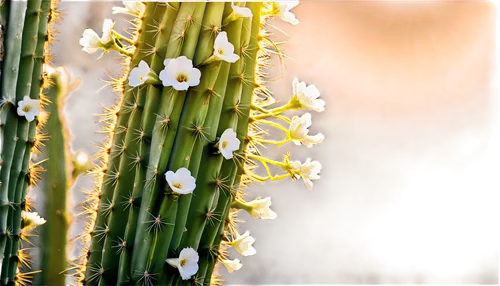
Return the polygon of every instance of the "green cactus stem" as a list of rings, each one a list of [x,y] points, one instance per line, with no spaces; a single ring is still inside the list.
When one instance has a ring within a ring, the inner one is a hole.
[[[23,225],[21,217],[21,211],[30,209],[30,205],[26,202],[26,194],[29,186],[34,184],[39,175],[40,169],[39,165],[31,163],[31,154],[38,151],[42,137],[37,135],[37,127],[41,126],[39,118],[31,118],[30,113],[34,110],[38,111],[39,106],[22,108],[28,115],[20,115],[17,109],[20,101],[29,102],[28,98],[37,101],[42,108],[45,104],[41,91],[45,80],[42,74],[42,66],[47,60],[45,53],[50,37],[49,21],[55,18],[54,5],[51,0],[34,0],[32,1],[1,1],[0,6],[0,21],[3,41],[2,50],[1,82],[1,138],[2,142],[1,151],[2,167],[0,173],[1,184],[0,193],[0,257],[2,265],[0,271],[0,286],[12,283],[28,283],[30,275],[18,271],[19,265],[26,264],[27,257],[24,251],[20,251],[22,240],[27,238],[28,231]]]
[[[78,81],[71,83],[71,78],[63,67],[53,68],[47,64],[45,69],[52,84],[45,92],[48,101],[50,102],[45,109],[48,117],[44,130],[50,137],[43,149],[45,157],[50,160],[44,164],[45,172],[43,178],[43,191],[45,202],[45,207],[42,216],[48,220],[41,231],[40,250],[41,273],[36,276],[36,283],[44,285],[64,285],[66,276],[62,273],[67,269],[66,260],[68,230],[71,214],[68,210],[67,203],[69,190],[77,176],[90,168],[87,154],[83,151],[73,154],[69,145],[70,136],[63,112],[67,95],[77,86]]]
[[[270,96],[262,81],[266,61],[271,57],[269,51],[276,47],[262,30],[269,15],[263,15],[264,8],[270,8],[264,2],[237,3],[211,2],[175,2],[161,3],[147,2],[124,8],[127,14],[135,15],[136,32],[131,40],[113,30],[106,34],[112,35],[112,42],[101,38],[96,45],[85,33],[81,43],[85,50],[102,48],[106,52],[114,50],[125,56],[124,64],[127,68],[123,76],[112,83],[121,99],[117,106],[108,109],[102,120],[109,124],[104,130],[109,133],[109,141],[101,149],[96,176],[97,186],[86,202],[86,212],[89,216],[87,234],[82,236],[89,247],[83,255],[75,261],[77,281],[83,285],[202,285],[218,284],[220,280],[212,274],[216,262],[227,258],[226,248],[237,235],[234,214],[238,205],[233,203],[236,198],[243,203],[241,191],[252,179],[261,181],[275,177],[263,178],[252,172],[255,165],[245,166],[252,158],[247,147],[260,143],[258,138],[248,134],[260,121],[252,117],[252,108],[257,116],[271,114],[261,102],[261,98]],[[181,269],[186,261],[182,253],[196,254],[199,258],[197,271]],[[302,175],[287,162],[280,165],[288,172],[284,177]],[[279,50],[273,49],[278,56],[283,56]]]

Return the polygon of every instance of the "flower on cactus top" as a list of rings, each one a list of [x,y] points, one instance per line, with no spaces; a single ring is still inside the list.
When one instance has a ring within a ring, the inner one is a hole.
[[[191,176],[191,172],[186,168],[182,167],[175,172],[171,171],[167,171],[165,175],[166,180],[171,188],[175,193],[184,194],[188,194],[193,192],[196,187],[195,178]]]
[[[226,160],[227,159],[231,159],[233,156],[233,151],[235,151],[239,149],[240,144],[240,140],[236,137],[236,133],[234,132],[232,128],[228,128],[222,134],[218,143],[218,147],[220,152]]]
[[[278,215],[270,209],[271,204],[271,198],[267,197],[263,199],[259,197],[258,198],[248,203],[246,203],[246,205],[251,207],[251,211],[249,211],[249,214],[255,219],[275,219]]]
[[[236,239],[235,239],[229,243],[239,252],[237,253],[239,253],[244,256],[250,256],[255,254],[256,252],[255,248],[251,245],[255,242],[255,239],[251,236],[249,236],[249,231],[247,231],[242,235],[236,234]]]
[[[145,5],[140,1],[134,1],[136,0],[128,1],[124,0],[123,3],[125,7],[113,7],[113,14],[119,14],[117,13],[127,14],[131,15],[136,16],[140,15],[144,10],[145,9]]]
[[[182,279],[187,280],[198,271],[199,265],[198,267],[199,256],[197,252],[192,248],[184,248],[180,253],[178,258],[172,258],[166,259],[166,262],[173,267],[178,269]]]
[[[236,19],[238,18],[242,18],[253,17],[253,13],[252,12],[249,8],[245,7],[240,7],[234,4],[234,1],[232,1],[231,4],[232,9]]]
[[[215,40],[214,45],[214,53],[215,57],[221,60],[223,60],[227,62],[232,63],[236,62],[239,58],[239,56],[238,55],[234,53],[234,47],[228,40],[227,34],[225,31],[221,31],[218,35]]]
[[[184,56],[179,57],[174,59],[166,59],[164,62],[165,68],[161,71],[159,76],[164,86],[171,86],[175,89],[179,91],[183,90],[187,90],[191,86],[197,86],[200,82],[201,74],[200,69],[194,68],[191,60]]]
[[[225,266],[229,273],[231,273],[238,270],[242,267],[242,264],[241,264],[239,259],[230,260],[226,259],[222,260],[221,259],[221,263]]]
[[[307,129],[312,125],[311,117],[311,113],[304,113],[301,117],[295,116],[293,117],[289,127],[290,135],[292,140],[297,146],[302,144],[308,147],[312,147],[312,145],[320,143],[324,140],[324,136],[320,133],[316,134],[318,135],[310,136],[308,134],[309,130]]]
[[[308,190],[311,190],[313,186],[312,180],[316,180],[320,179],[319,173],[320,173],[322,167],[320,163],[316,161],[311,161],[309,157],[303,165],[298,161],[289,162],[291,167],[290,172],[297,178],[302,178]]]
[[[299,102],[301,107],[313,110],[320,112],[324,111],[324,107],[325,103],[324,100],[318,98],[320,95],[319,90],[313,85],[306,86],[305,82],[301,82],[296,78],[294,78],[293,83],[293,92],[294,96]]]
[[[143,60],[141,60],[138,66],[138,67],[133,68],[130,73],[128,78],[130,86],[135,87],[144,84],[148,78],[150,78],[149,74],[150,70],[150,68],[147,63]]]
[[[295,25],[299,23],[298,18],[297,20],[295,16],[290,10],[297,6],[299,4],[299,0],[287,0],[285,1],[281,0],[283,1],[277,1],[269,3],[265,12],[270,15],[275,16],[279,16],[282,20],[291,24]]]
[[[28,212],[22,211],[21,214],[21,216],[23,220],[23,224],[25,228],[29,228],[38,226],[43,224],[47,221],[46,220],[40,217],[37,212]]]
[[[110,19],[106,19],[103,24],[103,29],[102,27],[103,32],[102,37],[99,37],[97,33],[93,29],[88,29],[84,30],[83,36],[80,40],[79,43],[83,46],[82,50],[91,54],[96,52],[99,48],[103,48],[103,45],[107,45],[112,41],[111,32],[114,26],[114,22]]]
[[[40,101],[35,99],[32,99],[28,96],[24,96],[23,100],[20,100],[18,103],[17,114],[20,116],[25,116],[26,120],[30,122],[34,120],[35,116],[38,116],[40,111]]]

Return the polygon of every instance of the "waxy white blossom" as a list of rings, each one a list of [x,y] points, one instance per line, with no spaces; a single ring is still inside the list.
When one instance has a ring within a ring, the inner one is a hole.
[[[82,50],[90,54],[95,53],[100,47],[101,40],[99,36],[94,30],[90,29],[86,29],[83,33],[83,37],[80,39],[79,44],[83,46]]]
[[[29,122],[33,121],[35,117],[39,115],[40,109],[40,101],[36,99],[32,99],[28,96],[24,96],[23,100],[20,100],[18,103],[17,114],[20,116],[25,116],[26,120]]]
[[[165,68],[160,72],[159,77],[162,82],[164,86],[171,86],[175,89],[179,91],[183,90],[187,90],[191,86],[196,86],[200,83],[201,73],[199,69],[193,67],[192,61],[184,56],[179,57],[174,59],[166,59],[164,62]]]
[[[124,0],[123,3],[125,7],[113,7],[113,14],[117,14],[119,13],[132,15],[136,16],[141,15],[145,8],[145,5],[140,1],[136,1],[134,0],[130,1]]]
[[[218,147],[220,152],[226,160],[227,159],[231,159],[233,156],[233,152],[239,149],[240,144],[240,140],[238,139],[236,134],[233,130],[232,128],[228,128],[222,134],[218,143]]]
[[[225,266],[229,273],[231,273],[238,270],[242,267],[242,264],[241,264],[239,259],[230,260],[226,259],[222,260],[221,261],[224,266]]]
[[[234,4],[234,1],[232,1],[231,4],[232,9],[236,19],[238,18],[242,18],[253,17],[253,13],[252,12],[249,8],[245,7],[240,7]]]
[[[319,112],[325,111],[324,110],[325,101],[317,98],[320,96],[319,90],[313,85],[306,86],[305,82],[301,82],[296,78],[294,78],[293,83],[293,93],[296,98],[300,103],[301,107],[313,110]]]
[[[291,1],[283,1],[273,2],[272,4],[274,9],[273,10],[273,11],[277,17],[278,15],[282,20],[291,24],[295,25],[299,23],[298,18],[297,20],[295,16],[290,10],[297,6],[299,4],[299,0],[295,0]]]
[[[275,219],[278,215],[270,209],[271,204],[271,198],[267,197],[263,199],[259,197],[259,198],[256,199],[250,202],[246,203],[246,205],[251,207],[252,208],[249,212],[250,215],[255,219]]]
[[[143,60],[141,60],[138,66],[132,69],[130,73],[128,78],[130,86],[135,87],[143,84],[147,81],[146,80],[150,78],[149,74],[150,70],[150,68],[147,63]]]
[[[21,214],[21,216],[23,220],[23,224],[25,228],[29,228],[38,226],[43,224],[47,221],[46,220],[40,217],[37,212],[28,212],[22,211]]]
[[[103,45],[109,44],[112,40],[111,32],[114,26],[114,22],[110,19],[106,19],[103,24],[103,28],[102,29],[103,33],[100,38],[97,33],[93,29],[88,29],[84,30],[83,35],[79,42],[83,46],[82,50],[83,50],[91,54],[96,52],[98,49],[103,47]]]
[[[297,179],[302,178],[307,188],[311,190],[313,186],[312,180],[316,180],[320,179],[319,173],[320,173],[322,167],[320,163],[316,161],[311,161],[310,157],[303,164],[298,161],[294,161],[290,163],[291,168],[291,172]]]
[[[255,242],[255,239],[251,236],[249,236],[249,231],[247,231],[242,235],[236,234],[236,238],[231,242],[230,243],[238,252],[239,253],[244,256],[250,256],[255,254],[256,252],[255,248],[251,245]]]
[[[166,262],[173,267],[178,269],[181,276],[182,280],[187,280],[191,278],[195,274],[196,274],[199,268],[198,264],[199,256],[197,252],[192,248],[184,248],[180,253],[178,258],[172,258],[166,259]]]
[[[196,187],[195,178],[191,176],[191,172],[186,168],[182,167],[175,172],[171,171],[167,171],[165,175],[166,180],[173,192],[181,194],[188,194],[193,192]]]
[[[101,37],[101,40],[102,44],[106,44],[112,41],[112,39],[111,32],[113,28],[115,23],[110,19],[105,19],[103,25],[103,33]]]
[[[214,56],[219,59],[227,62],[232,63],[236,62],[239,58],[239,56],[238,55],[234,53],[234,46],[228,40],[227,33],[223,31],[219,33],[214,42]]]
[[[324,136],[320,133],[316,134],[318,135],[310,136],[308,135],[309,129],[312,123],[311,118],[311,113],[304,113],[301,117],[295,116],[293,117],[289,128],[290,136],[292,140],[297,146],[302,144],[308,147],[312,147],[312,145],[320,143],[324,140]]]

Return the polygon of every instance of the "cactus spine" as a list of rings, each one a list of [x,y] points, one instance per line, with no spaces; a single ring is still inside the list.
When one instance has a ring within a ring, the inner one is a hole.
[[[105,21],[102,38],[92,31],[86,30],[80,42],[86,51],[92,53],[101,48],[106,52],[114,50],[124,55],[126,69],[122,77],[110,82],[122,99],[116,106],[109,108],[102,118],[108,124],[105,130],[110,136],[98,155],[98,166],[95,171],[97,185],[84,205],[89,218],[86,234],[82,236],[88,246],[83,255],[74,261],[78,280],[82,285],[193,285],[215,285],[221,281],[213,274],[216,263],[227,261],[227,246],[235,246],[242,255],[254,255],[253,238],[237,233],[235,216],[239,209],[245,209],[257,217],[274,218],[275,214],[269,210],[270,201],[263,200],[265,210],[244,201],[242,191],[250,182],[302,177],[309,188],[318,177],[320,166],[317,162],[290,162],[288,153],[282,163],[261,157],[255,146],[265,143],[279,145],[292,140],[309,144],[322,142],[322,136],[307,137],[310,118],[299,123],[280,115],[283,111],[310,107],[314,104],[324,105],[314,87],[306,91],[305,83],[294,83],[294,97],[283,107],[265,109],[274,102],[264,83],[266,64],[272,53],[283,56],[263,28],[268,18],[293,8],[296,4],[286,7],[274,3],[252,2],[245,3],[201,2],[136,3],[120,10],[135,16],[136,32],[131,40],[114,31],[110,20]],[[287,138],[281,141],[264,140],[259,124],[266,124],[284,131]],[[271,175],[267,164],[278,166],[287,174],[276,176]],[[269,176],[264,177],[252,172],[259,162],[264,166]],[[291,124],[290,130],[270,119],[279,119]]]
[[[41,168],[37,163],[32,163],[31,153],[38,153],[44,136],[36,131],[43,125],[38,118],[34,118],[39,113],[39,106],[44,107],[46,102],[41,91],[48,83],[42,72],[44,63],[48,61],[46,52],[51,35],[50,21],[55,21],[54,1],[46,0],[29,1],[0,1],[0,23],[2,27],[3,48],[2,53],[1,82],[1,156],[2,164],[0,174],[1,185],[0,192],[0,284],[4,285],[13,283],[22,284],[28,284],[32,273],[17,272],[20,266],[28,266],[29,258],[25,251],[20,249],[22,240],[26,240],[33,225],[28,225],[26,219],[21,219],[22,211],[29,211],[31,207],[26,197],[29,186],[33,185],[38,178]],[[19,106],[22,112],[16,111]]]
[[[41,265],[41,272],[36,278],[36,283],[43,285],[65,285],[65,275],[61,274],[67,269],[66,261],[67,237],[71,214],[67,207],[68,195],[69,190],[77,176],[89,169],[88,156],[84,151],[73,154],[69,145],[69,130],[63,114],[66,99],[70,91],[76,87],[78,81],[71,83],[71,78],[63,67],[54,68],[47,64],[45,70],[52,85],[46,90],[45,95],[50,103],[45,108],[46,114],[41,116],[48,116],[44,130],[50,137],[43,149],[45,157],[49,159],[44,166],[45,172],[43,178],[43,192],[45,199],[45,208],[42,214],[48,221],[41,230],[41,243],[39,260]]]

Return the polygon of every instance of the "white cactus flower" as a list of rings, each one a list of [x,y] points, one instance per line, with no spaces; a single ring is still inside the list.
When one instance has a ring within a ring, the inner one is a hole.
[[[240,143],[240,142],[232,128],[228,128],[222,134],[218,143],[218,147],[220,152],[226,160],[227,159],[231,159],[233,156],[233,152],[239,149]]]
[[[311,161],[310,157],[302,164],[298,161],[294,161],[290,163],[290,168],[291,166],[290,172],[297,178],[302,178],[308,190],[311,190],[313,186],[312,180],[316,180],[320,179],[319,173],[320,173],[322,167],[320,163],[316,161]]]
[[[267,197],[263,199],[259,197],[259,198],[256,199],[248,203],[245,204],[253,209],[248,213],[255,219],[275,219],[278,215],[270,209],[271,204],[271,198]]]
[[[312,145],[320,143],[324,140],[324,136],[320,133],[316,134],[318,135],[310,136],[308,134],[309,130],[307,129],[312,125],[311,117],[311,113],[304,113],[301,117],[295,116],[293,117],[289,128],[290,136],[292,140],[297,146],[302,144],[308,147],[312,147]]]
[[[129,1],[123,0],[125,1],[122,1],[125,7],[113,7],[113,14],[119,14],[117,13],[127,14],[135,16],[141,15],[145,8],[145,6],[141,1],[137,1],[131,0],[133,1]]]
[[[100,44],[101,40],[97,33],[94,30],[90,29],[86,29],[83,33],[83,37],[80,39],[79,44],[83,46],[82,50],[90,54],[94,53],[100,48]]]
[[[277,5],[278,7],[277,16],[279,16],[282,20],[291,24],[295,25],[299,23],[299,21],[295,16],[290,10],[297,6],[299,4],[299,0],[295,0],[291,1],[284,1],[274,2],[273,5]]]
[[[46,220],[40,217],[37,212],[28,212],[22,211],[21,214],[21,216],[23,220],[23,224],[25,228],[30,228],[38,226],[43,224],[47,221]]]
[[[106,44],[112,41],[111,32],[113,28],[115,23],[110,19],[105,19],[103,25],[103,33],[101,37],[101,42],[104,44]]]
[[[23,100],[20,100],[18,103],[17,114],[20,116],[25,116],[26,120],[30,122],[34,120],[35,116],[38,116],[40,111],[40,101],[35,99],[32,99],[28,96],[24,96]]]
[[[300,103],[301,107],[313,110],[319,112],[325,111],[324,110],[325,101],[317,98],[320,96],[319,90],[313,85],[306,86],[305,82],[301,82],[296,78],[294,78],[293,83],[293,93],[294,95]]]
[[[191,176],[191,172],[186,168],[182,167],[175,172],[171,171],[167,171],[165,175],[166,180],[171,188],[175,193],[184,194],[188,194],[193,192],[196,187],[195,178]]]
[[[171,86],[175,89],[179,91],[183,90],[187,90],[191,86],[196,86],[200,83],[201,73],[199,69],[193,67],[192,61],[184,56],[179,57],[174,59],[166,59],[164,62],[165,68],[160,73],[159,78],[161,79],[164,86]]]
[[[251,236],[249,236],[249,231],[247,231],[242,235],[236,234],[236,239],[235,239],[231,242],[230,243],[238,252],[239,253],[244,256],[250,256],[255,254],[256,252],[255,247],[254,249],[252,245],[255,241],[255,239]]]
[[[198,267],[199,256],[197,252],[192,248],[184,248],[180,253],[178,258],[172,258],[166,259],[166,262],[173,267],[178,269],[181,276],[182,280],[186,280],[190,279],[193,275],[197,273],[199,266]]]
[[[225,260],[221,260],[221,263],[225,266],[229,273],[231,273],[238,270],[242,267],[242,264],[241,264],[239,259],[230,260],[226,259]]]
[[[111,32],[113,28],[115,23],[109,19],[105,19],[102,30],[104,32],[100,38],[94,30],[88,29],[84,30],[83,36],[80,40],[79,43],[84,47],[81,49],[91,54],[96,52],[100,48],[101,48],[105,45],[109,44],[112,40]]]
[[[242,18],[253,17],[253,13],[252,12],[249,8],[245,7],[240,7],[235,5],[233,0],[231,3],[231,6],[236,19],[238,18]]]
[[[227,62],[232,63],[236,62],[240,57],[236,54],[234,52],[234,46],[228,40],[227,33],[223,31],[217,35],[217,36],[214,43],[214,56],[219,59]]]
[[[147,63],[143,60],[141,60],[138,66],[138,67],[133,68],[130,73],[128,78],[130,86],[135,87],[143,84],[147,81],[146,80],[150,78],[149,74],[150,70],[150,68]]]

